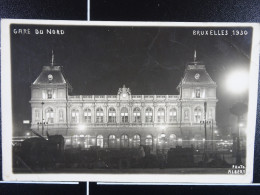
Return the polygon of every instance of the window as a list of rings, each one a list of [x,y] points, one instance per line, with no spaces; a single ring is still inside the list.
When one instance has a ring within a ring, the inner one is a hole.
[[[103,147],[103,136],[102,135],[98,135],[97,138],[97,146],[101,147],[102,149]]]
[[[121,122],[123,123],[127,123],[128,121],[128,109],[125,107],[124,106],[121,110]]]
[[[152,147],[153,143],[153,137],[151,135],[147,135],[145,141],[145,145]]]
[[[52,90],[47,90],[47,97],[48,99],[52,99]]]
[[[109,139],[108,147],[112,148],[116,148],[116,139],[115,135],[111,135],[110,134]]]
[[[171,108],[169,114],[170,119],[169,117],[170,122],[178,121],[177,120],[177,110],[175,108]]]
[[[74,123],[79,123],[79,111],[75,109],[73,109],[71,113],[71,121]]]
[[[121,145],[122,148],[127,148],[129,146],[129,142],[128,137],[127,135],[122,135],[121,138],[121,143],[120,141]]]
[[[145,121],[148,122],[153,122],[153,112],[152,107],[151,109],[150,107],[146,109],[145,114]]]
[[[85,136],[84,145],[85,148],[90,148],[91,146],[95,146],[95,137],[91,137],[90,135],[87,135]]]
[[[141,138],[140,140],[140,135],[134,135],[133,140],[133,147],[139,147],[140,146]]]
[[[200,89],[196,89],[196,98],[200,98]]]
[[[165,122],[165,110],[163,108],[159,108],[157,114],[158,122]]]
[[[135,107],[133,111],[134,119],[135,124],[136,123],[140,123],[141,121],[141,112],[140,108],[136,107],[136,109]]]
[[[115,108],[111,107],[113,108],[109,108],[108,115],[108,122],[111,123],[116,123],[116,112]]]
[[[188,121],[189,119],[189,111],[190,110],[186,109],[184,111],[184,120]]]
[[[195,122],[197,123],[201,123],[200,122],[202,119],[201,115],[202,117],[202,111],[200,107],[196,107],[194,111]]]
[[[59,110],[59,121],[63,121],[63,117],[64,119],[63,114],[63,110]]]
[[[49,123],[54,123],[54,113],[52,108],[47,108],[46,111],[46,121]]]
[[[37,122],[40,118],[40,114],[39,110],[35,110],[35,119]]]
[[[84,110],[84,118],[85,122],[90,123],[91,123],[91,109],[88,108]]]
[[[97,108],[96,113],[96,122],[99,123],[103,123],[103,119],[104,115],[103,110],[102,108]]]
[[[176,147],[176,135],[174,134],[170,134],[169,139],[169,147],[171,148]]]

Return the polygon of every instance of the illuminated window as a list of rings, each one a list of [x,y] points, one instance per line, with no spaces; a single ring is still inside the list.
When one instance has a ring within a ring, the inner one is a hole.
[[[112,148],[116,148],[116,139],[115,135],[111,135],[110,134],[109,139],[108,147]]]
[[[86,135],[84,141],[83,139],[85,149],[86,148],[90,148],[91,146],[95,146],[95,137],[91,137],[90,135]]]
[[[196,98],[200,98],[200,89],[197,89],[195,90]]]
[[[134,108],[133,112],[134,118],[134,122],[138,123],[141,122],[141,112],[140,108],[136,107],[137,108]]]
[[[152,107],[151,109],[150,107],[146,109],[145,114],[145,121],[148,122],[153,122],[153,112]]]
[[[165,110],[163,108],[159,108],[157,114],[158,122],[165,122]]]
[[[47,97],[48,99],[52,99],[52,94],[53,96],[52,91],[53,90],[47,90]]]
[[[101,108],[97,108],[96,113],[96,122],[99,123],[103,123],[104,113],[103,114],[103,109]]]
[[[171,108],[169,114],[169,118],[170,122],[178,121],[177,120],[177,110],[175,108]]]
[[[152,135],[147,135],[145,141],[145,145],[152,147],[153,143],[153,139]]]
[[[140,140],[140,135],[134,135],[133,140],[133,147],[139,147],[140,146],[141,138]]]
[[[97,146],[101,147],[102,149],[103,147],[103,136],[102,135],[98,135],[97,138]]]
[[[194,110],[194,114],[195,120],[196,123],[200,123],[200,122],[202,119],[202,111],[200,107],[196,107]]]
[[[121,122],[123,123],[127,123],[128,121],[128,109],[125,107],[124,106],[121,110]]]
[[[129,142],[128,137],[127,135],[123,135],[122,134],[120,143],[122,148],[127,148],[129,146]]]
[[[111,107],[113,108],[109,108],[108,113],[108,122],[112,123],[116,123],[116,112],[115,108]]]
[[[176,135],[174,134],[170,134],[169,139],[169,147],[171,148],[176,147],[176,143],[177,139],[176,141]]]
[[[91,109],[88,108],[84,110],[84,118],[85,122],[90,123],[91,123]]]
[[[71,121],[74,123],[79,123],[79,111],[75,109],[73,109],[71,113]]]
[[[52,108],[47,108],[46,111],[46,121],[49,123],[54,123],[54,113]]]

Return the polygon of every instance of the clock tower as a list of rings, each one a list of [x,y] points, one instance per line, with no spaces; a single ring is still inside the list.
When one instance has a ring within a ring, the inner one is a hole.
[[[68,94],[71,89],[70,84],[66,80],[62,71],[62,66],[57,66],[54,62],[54,55],[52,55],[52,60],[49,66],[43,66],[42,71],[35,81],[31,84],[31,100],[30,100],[32,116],[31,125],[31,129],[35,130],[44,135],[46,135],[46,131],[50,129],[49,133],[53,129],[57,128],[57,124],[61,128],[66,129],[67,123],[67,106]]]
[[[177,88],[180,93],[181,101],[182,99],[182,116],[183,116],[182,120],[187,122],[194,123],[199,123],[203,120],[205,120],[205,109],[206,111],[206,119],[215,122],[215,111],[217,99],[216,96],[216,88],[217,86],[208,73],[204,64],[196,60],[196,50],[194,56],[194,61],[189,63],[186,67],[183,77]]]

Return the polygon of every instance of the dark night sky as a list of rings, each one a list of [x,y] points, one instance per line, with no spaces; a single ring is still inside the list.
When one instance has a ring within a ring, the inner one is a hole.
[[[178,94],[176,88],[180,80],[184,73],[185,65],[190,61],[192,61],[194,49],[197,49],[197,57],[199,61],[203,61],[209,73],[218,86],[217,93],[219,101],[217,105],[217,121],[220,127],[228,124],[229,108],[236,98],[230,95],[224,86],[224,79],[231,70],[237,67],[248,68],[249,64],[251,48],[251,28],[246,28],[250,33],[246,36],[193,36],[191,31],[204,28],[136,27],[84,27],[52,26],[53,29],[64,29],[65,35],[34,35],[34,29],[45,29],[51,26],[34,26],[12,25],[11,30],[15,28],[31,28],[31,35],[20,35],[11,33],[12,82],[13,112],[13,116],[15,131],[22,126],[22,120],[31,119],[30,104],[30,85],[37,77],[41,73],[42,66],[49,65],[51,58],[51,50],[54,50],[56,63],[64,67],[64,71],[66,76],[73,88],[73,94],[77,95],[90,94],[117,94],[117,89],[124,84],[131,89],[132,94]],[[232,29],[226,28],[219,28],[222,29]]]

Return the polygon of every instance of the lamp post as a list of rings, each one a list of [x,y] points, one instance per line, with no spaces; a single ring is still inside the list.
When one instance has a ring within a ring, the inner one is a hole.
[[[41,125],[42,123],[42,137],[43,135],[44,129],[44,125],[43,112],[43,108],[44,102],[41,102],[42,108],[42,120]]]
[[[227,80],[227,84],[228,90],[237,95],[240,96],[248,89],[248,74],[246,71],[240,70],[238,71],[236,71],[230,74]],[[248,106],[240,100],[240,101],[234,104],[233,105],[230,109],[230,112],[236,116],[237,116],[237,127],[236,146],[237,151],[236,154],[236,164],[239,165],[242,163],[241,158],[240,139],[240,124],[241,116],[245,114],[247,112]]]

